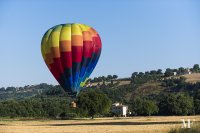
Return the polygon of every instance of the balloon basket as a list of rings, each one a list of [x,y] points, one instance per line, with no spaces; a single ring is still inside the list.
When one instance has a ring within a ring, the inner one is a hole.
[[[67,93],[68,95],[71,99],[70,102],[71,100],[70,107],[72,108],[76,108],[77,107],[76,102],[77,99],[76,98],[77,92],[69,92]]]
[[[71,108],[76,108],[77,106],[76,107],[76,102],[72,101],[71,104]]]

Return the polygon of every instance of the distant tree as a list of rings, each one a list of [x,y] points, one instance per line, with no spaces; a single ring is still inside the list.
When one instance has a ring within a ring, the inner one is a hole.
[[[54,118],[60,114],[62,112],[59,106],[60,104],[59,105],[58,101],[53,101],[55,102],[50,101],[46,101],[45,103],[46,107],[45,110],[47,113],[49,117],[54,117]]]
[[[158,108],[158,107],[155,102],[154,102],[150,100],[142,99],[138,97],[136,98],[132,101],[132,110],[135,114],[136,115],[149,115],[149,116],[153,114],[157,114],[159,109]]]
[[[105,81],[106,79],[106,77],[104,76],[102,76],[102,80]]]
[[[101,76],[97,78],[98,80],[98,82],[102,82],[103,80],[103,78]]]
[[[173,70],[169,68],[167,68],[164,74],[165,74],[166,77],[173,76]]]
[[[145,75],[149,75],[150,73],[151,72],[147,71],[146,70]]]
[[[6,110],[8,109],[6,109],[4,104],[0,102],[0,115],[1,117],[5,116],[3,117],[7,116],[7,111]]]
[[[113,75],[112,77],[113,79],[117,79],[119,77],[117,75]]]
[[[165,95],[161,97],[161,100],[159,104],[159,110],[160,114],[165,115],[174,115],[172,114],[176,115],[175,111],[173,110],[176,110],[177,106],[176,108],[176,98],[175,94],[167,94],[169,95]]]
[[[143,114],[143,100],[139,97],[134,98],[131,102],[130,100],[131,104],[132,112],[134,112],[135,115],[139,115]]]
[[[162,75],[163,74],[161,69],[158,69],[156,73],[160,75]]]
[[[90,89],[87,91],[81,92],[78,97],[78,103],[77,101],[78,106],[82,112],[86,112],[88,115],[92,117],[93,120],[94,116],[94,115],[99,114],[104,114],[108,112],[110,108],[111,104],[111,102],[109,98],[104,94],[100,91],[98,90],[94,90]]]
[[[152,70],[151,69],[150,74],[153,75],[157,74],[157,71],[156,70]]]
[[[161,102],[160,100],[159,106],[160,114],[165,115],[186,115],[193,114],[194,112],[194,107],[193,100],[189,95],[179,94],[167,94],[169,95],[165,95],[161,97]]]
[[[144,76],[144,73],[143,72],[139,72],[138,75],[140,77]]]
[[[159,110],[156,104],[154,104],[156,103],[150,100],[144,100],[143,103],[143,109],[144,115],[149,115],[149,116],[153,114],[157,114]]]
[[[110,84],[111,84],[112,87],[114,84],[113,80],[112,79]]]
[[[22,87],[17,88],[21,91],[25,89]],[[42,87],[41,89],[43,89]]]
[[[194,101],[195,113],[196,114],[200,114],[200,99],[195,99]]]
[[[13,100],[9,100],[11,101],[7,101],[5,102],[6,108],[5,106],[6,115],[12,117],[13,118],[19,116],[20,116],[20,106],[18,102]]]
[[[182,75],[186,73],[187,71],[188,70],[182,67],[181,67],[177,70],[177,74]]]
[[[107,77],[107,81],[110,81],[112,79],[112,75],[108,75]]]
[[[199,64],[195,64],[193,67],[193,72],[200,72],[200,69]]]
[[[5,90],[5,88],[3,86],[1,89],[0,87],[0,91],[4,92]]]
[[[131,78],[135,78],[138,74],[138,72],[134,72],[133,74],[132,72]]]
[[[96,77],[94,77],[93,81],[96,82],[98,82],[98,78]]]
[[[66,96],[66,94],[64,90],[62,89],[64,88],[60,88],[62,87],[58,85],[53,88],[48,89],[45,93],[46,95],[50,95],[54,96],[57,95],[61,95]]]
[[[196,114],[200,114],[200,90],[197,90],[195,93],[194,98],[194,102],[195,112]]]
[[[14,87],[8,87],[7,86],[6,91],[16,91],[16,88]]]
[[[194,114],[194,107],[193,98],[188,95],[179,94],[178,96],[177,94],[177,103],[178,105],[176,106],[179,106],[179,110],[177,112],[178,115],[187,115]]]
[[[102,85],[105,86],[106,86],[106,81],[103,81]]]

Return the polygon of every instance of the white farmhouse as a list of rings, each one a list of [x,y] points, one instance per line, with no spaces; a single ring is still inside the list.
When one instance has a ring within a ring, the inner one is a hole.
[[[121,116],[126,117],[128,108],[128,106],[124,105],[123,105],[120,103],[115,103],[113,104],[112,105],[111,112],[117,114]]]
[[[192,74],[191,70],[188,68],[186,68],[186,70],[185,74]]]
[[[173,75],[176,76],[177,74],[177,72],[173,72]]]

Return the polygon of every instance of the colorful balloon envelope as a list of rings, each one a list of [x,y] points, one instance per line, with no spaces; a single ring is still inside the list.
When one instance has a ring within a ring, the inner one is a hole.
[[[97,63],[101,53],[102,45],[100,37],[98,33],[91,27],[84,24],[72,23],[74,24],[61,24],[53,27],[48,30],[44,35],[42,39],[41,47],[42,55],[46,64],[51,72],[55,78],[66,92],[71,96],[76,95],[84,85],[90,75],[94,69]]]

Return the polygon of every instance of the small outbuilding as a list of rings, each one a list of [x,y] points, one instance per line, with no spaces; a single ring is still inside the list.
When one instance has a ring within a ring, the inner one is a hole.
[[[126,117],[127,116],[128,106],[124,105],[121,104],[123,103],[114,103],[113,105],[112,103],[111,112],[119,116],[121,116]]]

